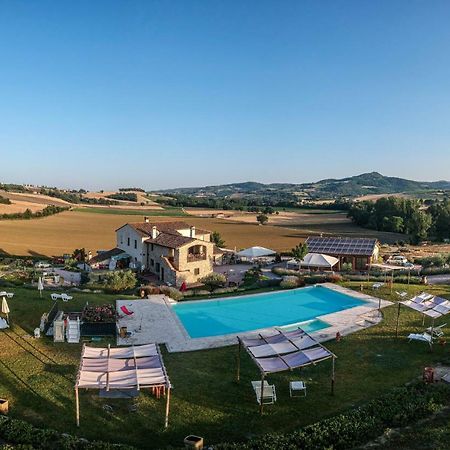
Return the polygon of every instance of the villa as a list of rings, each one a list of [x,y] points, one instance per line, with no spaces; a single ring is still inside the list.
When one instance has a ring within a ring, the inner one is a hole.
[[[129,266],[142,271],[146,271],[156,275],[161,282],[179,286],[184,282],[188,284],[195,283],[200,279],[213,272],[213,264],[217,256],[217,250],[211,240],[211,231],[198,229],[182,221],[170,222],[150,222],[147,216],[142,223],[128,223],[116,230],[116,248],[107,252],[102,252],[90,260],[91,267],[96,268],[102,263],[112,269],[120,266],[120,260],[127,259]]]

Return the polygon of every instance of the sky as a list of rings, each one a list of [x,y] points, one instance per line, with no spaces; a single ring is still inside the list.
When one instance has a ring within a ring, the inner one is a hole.
[[[382,174],[420,180],[450,179],[450,1],[294,0],[176,0],[170,1],[134,0],[56,1],[0,0],[0,181],[97,190],[133,186],[150,189],[217,184],[245,181],[300,183],[376,171]]]

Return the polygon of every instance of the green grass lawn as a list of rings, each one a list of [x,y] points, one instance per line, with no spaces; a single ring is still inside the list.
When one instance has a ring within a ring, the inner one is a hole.
[[[381,324],[346,337],[339,343],[333,341],[326,344],[338,357],[336,365],[336,395],[330,396],[331,360],[302,370],[269,376],[268,380],[276,385],[278,401],[275,405],[267,406],[264,415],[260,417],[250,381],[259,379],[258,370],[248,357],[243,354],[241,369],[241,383],[235,383],[236,347],[172,354],[164,352],[164,359],[174,388],[171,404],[170,426],[167,431],[162,430],[165,400],[157,400],[145,391],[135,400],[138,412],[129,412],[130,400],[100,400],[94,391],[81,392],[81,426],[78,430],[75,425],[74,384],[79,362],[81,344],[56,344],[45,338],[38,340],[27,337],[39,323],[41,314],[50,309],[52,303],[47,291],[41,300],[36,290],[17,288],[13,299],[9,301],[13,323],[12,331],[0,332],[0,397],[10,399],[12,417],[24,419],[38,426],[49,427],[92,439],[126,443],[142,448],[163,448],[169,445],[180,446],[185,436],[192,433],[204,436],[207,443],[229,440],[237,440],[271,431],[289,431],[340,412],[366,401],[395,386],[401,385],[421,375],[423,367],[439,362],[450,363],[449,346],[436,345],[431,354],[426,344],[418,342],[408,343],[405,337],[409,332],[422,330],[422,317],[418,314],[403,307],[400,319],[400,338],[395,339],[396,305],[384,309],[384,319]],[[87,300],[91,304],[111,302],[124,297],[115,295],[74,293],[75,301],[61,304],[67,309],[80,310]],[[301,378],[309,384],[307,398],[290,399],[288,391],[288,381]],[[450,298],[450,286],[427,288],[431,292]],[[387,299],[392,299],[389,289],[385,288],[376,293]],[[105,403],[113,406],[113,413],[107,413],[101,408]],[[410,293],[421,291],[420,286],[410,286]],[[359,288],[361,283],[345,283],[350,287]],[[407,286],[397,285],[393,289],[403,289]],[[449,334],[450,326],[444,330]]]

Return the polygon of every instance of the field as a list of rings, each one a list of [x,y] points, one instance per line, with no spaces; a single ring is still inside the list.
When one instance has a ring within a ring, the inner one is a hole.
[[[127,222],[137,222],[143,220],[143,215],[150,215],[154,221],[184,220],[200,228],[220,232],[226,243],[226,247],[239,249],[255,245],[265,246],[280,251],[288,251],[310,235],[325,234],[378,237],[382,242],[392,242],[403,239],[404,236],[391,233],[380,233],[358,227],[350,222],[344,215],[337,213],[324,214],[286,213],[280,217],[278,223],[275,215],[271,216],[269,225],[261,226],[256,223],[256,219],[237,220],[199,217],[186,217],[185,213],[177,209],[165,209],[160,213],[150,210],[137,211],[94,207],[96,208],[80,208],[40,219],[26,220],[0,221],[0,253],[23,255],[44,255],[51,256],[74,251],[73,249],[83,247],[95,253],[99,249],[111,249],[115,244],[115,230]]]
[[[73,388],[80,355],[80,344],[56,344],[47,339],[34,340],[29,335],[38,324],[41,314],[49,309],[51,304],[48,291],[40,300],[36,290],[15,288],[15,297],[9,302],[14,329],[0,333],[2,356],[0,363],[0,397],[10,399],[12,417],[24,419],[38,426],[49,427],[88,438],[127,443],[142,448],[165,448],[169,445],[181,447],[184,436],[192,433],[204,436],[207,444],[225,440],[244,439],[249,436],[272,431],[286,432],[354,407],[390,389],[420,377],[424,367],[440,362],[449,363],[448,348],[436,345],[431,354],[426,344],[416,342],[408,343],[404,336],[423,327],[420,315],[404,308],[400,317],[400,338],[395,339],[396,305],[389,307],[383,311],[385,319],[381,324],[346,337],[340,343],[332,341],[326,344],[338,357],[336,367],[336,395],[331,397],[329,388],[331,365],[329,361],[305,368],[299,373],[286,372],[270,376],[268,381],[276,385],[278,399],[275,405],[267,406],[262,417],[257,412],[257,406],[249,381],[258,379],[259,373],[248,357],[242,356],[241,383],[234,382],[236,347],[175,354],[164,353],[165,364],[174,387],[169,430],[163,431],[164,402],[143,391],[135,401],[137,412],[129,412],[130,400],[102,400],[92,391],[81,393],[81,429],[76,429],[75,422]],[[118,296],[74,293],[75,300],[63,306],[67,310],[80,310],[87,300],[91,305],[114,301]],[[288,381],[300,378],[308,383],[308,394],[306,398],[290,399],[288,391]],[[434,293],[450,297],[449,287],[431,288]],[[104,403],[113,406],[112,414],[102,409]],[[390,299],[388,289],[382,289],[380,295]],[[408,289],[408,286],[396,285],[394,290]],[[409,288],[411,293],[419,290],[418,286]]]

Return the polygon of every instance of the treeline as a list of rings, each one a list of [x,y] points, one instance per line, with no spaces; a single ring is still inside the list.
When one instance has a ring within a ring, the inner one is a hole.
[[[57,206],[49,205],[42,210],[34,212],[27,208],[24,212],[7,214],[0,214],[0,220],[13,220],[22,219],[26,220],[36,218],[40,218],[52,215],[68,210],[70,208]]]
[[[111,194],[107,196],[107,198],[117,200],[122,200],[126,201],[137,202],[137,194],[133,192],[121,192],[119,193]]]
[[[352,219],[354,223],[364,227],[381,231],[385,231],[405,234],[410,236],[413,243],[417,243],[426,239],[434,239],[439,240],[450,239],[450,203],[447,199],[442,201],[433,201],[428,207],[420,200],[391,197],[387,198],[380,198],[376,202],[366,201],[353,204],[348,213],[348,217]]]
[[[87,198],[82,195],[87,192],[83,190],[77,191],[62,191],[58,189],[54,188],[43,188],[40,192],[45,195],[63,200],[73,204],[84,204],[107,205],[116,205],[119,203],[117,201],[105,199],[106,198]]]
[[[274,212],[274,208],[280,209],[285,208],[294,208],[336,210],[349,210],[350,204],[339,200],[331,203],[323,204],[315,204],[311,203],[299,205],[297,201],[289,201],[266,197],[242,198],[226,198],[204,197],[197,197],[181,194],[170,194],[172,195],[156,199],[156,202],[167,206],[180,207],[196,207],[212,209],[231,210],[268,213],[270,214]],[[267,210],[269,207],[271,211]]]
[[[132,187],[130,188],[119,188],[119,192],[124,192],[135,191],[144,193],[146,192],[145,190],[141,188]]]
[[[6,198],[0,195],[0,204],[5,204],[10,205],[11,203],[10,199],[8,198]]]

